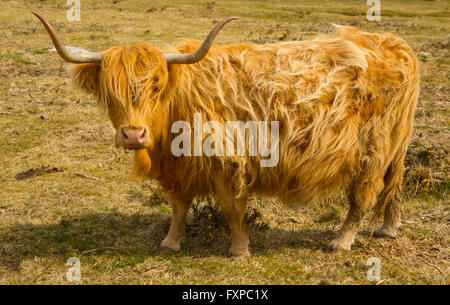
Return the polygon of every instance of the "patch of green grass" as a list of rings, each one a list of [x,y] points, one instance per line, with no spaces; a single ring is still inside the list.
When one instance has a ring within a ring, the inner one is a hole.
[[[40,55],[48,53],[48,49],[44,48],[46,49],[37,49],[31,51],[33,52],[31,53]]]
[[[346,16],[366,16],[367,14],[367,10],[358,8],[330,8],[325,11],[328,13],[345,15]]]
[[[411,142],[409,146],[412,148],[423,147],[424,147],[424,145],[418,141],[415,141]]]
[[[16,64],[34,65],[36,65],[36,62],[31,61],[23,58],[24,53],[18,52],[8,51],[7,54],[7,56],[11,58]]]
[[[412,228],[410,229],[412,233],[419,235],[429,235],[431,232],[429,230],[422,228]]]
[[[159,212],[167,214],[171,214],[172,210],[169,208],[165,206],[158,206],[158,210]]]

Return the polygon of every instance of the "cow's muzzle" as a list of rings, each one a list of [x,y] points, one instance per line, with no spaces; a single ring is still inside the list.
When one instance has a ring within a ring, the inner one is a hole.
[[[148,128],[144,127],[139,127],[130,126],[126,127],[121,127],[119,131],[120,144],[127,149],[141,149],[149,146],[150,142],[149,132]]]

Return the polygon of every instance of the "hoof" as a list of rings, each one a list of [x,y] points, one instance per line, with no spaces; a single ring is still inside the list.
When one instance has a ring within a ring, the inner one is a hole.
[[[340,255],[344,253],[350,251],[342,248],[338,248],[330,246],[327,248],[326,248],[324,252],[329,254],[336,255]]]
[[[156,253],[158,254],[165,255],[173,254],[179,251],[176,251],[167,247],[160,246],[156,249]]]
[[[333,241],[332,241],[329,247],[325,249],[325,253],[336,255],[339,255],[344,253],[350,251],[350,247],[346,248],[343,246],[342,246],[340,241],[339,240],[335,240]]]
[[[235,251],[231,251],[228,253],[228,257],[232,257],[235,258],[251,256],[250,252],[248,251],[241,251],[239,252]]]
[[[397,233],[387,229],[379,229],[373,233],[373,237],[378,238],[385,238],[394,239],[397,237]]]

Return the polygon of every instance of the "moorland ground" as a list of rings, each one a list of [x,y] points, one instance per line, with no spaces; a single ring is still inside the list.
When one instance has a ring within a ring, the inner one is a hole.
[[[166,284],[368,284],[366,262],[372,256],[381,260],[381,284],[449,284],[449,167],[448,152],[450,147],[449,110],[450,82],[449,65],[450,1],[382,1],[381,22],[366,21],[366,0],[336,1],[262,1],[213,1],[81,0],[81,22],[69,22],[66,17],[66,0],[0,1],[0,232],[0,284],[66,284],[67,258],[76,256],[81,262],[81,283]],[[54,26],[66,44],[96,51],[136,41],[146,41],[162,48],[178,43],[180,38],[203,39],[217,21],[228,16],[240,16],[239,20],[224,28],[216,40],[217,44],[248,42],[260,44],[279,41],[304,40],[333,32],[330,22],[355,26],[367,31],[391,32],[404,38],[418,54],[422,67],[421,92],[414,123],[414,131],[406,161],[402,228],[397,240],[376,240],[369,235],[375,226],[367,220],[363,225],[351,252],[338,256],[331,256],[323,252],[344,219],[348,204],[342,194],[306,206],[287,208],[277,201],[252,199],[246,221],[250,237],[251,257],[235,259],[225,256],[230,243],[228,226],[217,208],[209,202],[196,202],[189,215],[187,234],[180,253],[168,256],[157,255],[155,250],[169,228],[171,206],[152,193],[152,181],[136,181],[130,177],[132,154],[113,148],[113,129],[105,116],[100,114],[93,99],[73,89],[64,63],[55,52],[50,52],[51,40],[30,10],[43,14]]]

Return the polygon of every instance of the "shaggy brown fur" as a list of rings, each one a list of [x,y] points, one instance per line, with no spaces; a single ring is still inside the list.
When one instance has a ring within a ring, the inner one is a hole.
[[[232,230],[232,255],[248,255],[248,239],[242,224],[247,198],[250,194],[277,197],[287,202],[305,202],[341,190],[347,190],[350,203],[349,214],[338,237],[331,245],[332,252],[349,250],[362,216],[375,207],[378,215],[384,213],[385,223],[377,234],[394,237],[400,224],[399,199],[403,173],[403,161],[412,130],[412,122],[419,91],[419,66],[416,57],[405,41],[390,34],[369,34],[352,27],[338,26],[338,35],[327,39],[259,45],[246,44],[212,47],[207,56],[198,63],[190,65],[167,65],[161,51],[146,43],[115,47],[104,52],[102,64],[82,64],[74,66],[73,75],[75,85],[96,96],[100,107],[106,110],[115,128],[126,125],[149,127],[151,143],[149,149],[136,150],[134,172],[139,177],[156,179],[173,204],[174,214],[169,234],[162,243],[161,251],[179,250],[179,244],[184,234],[185,216],[190,203],[197,196],[213,195],[219,202]],[[280,121],[279,162],[276,167],[260,167],[260,156],[173,157],[170,149],[171,142],[176,135],[169,132],[174,121],[183,120],[192,124],[194,113],[201,113],[204,121]],[[181,53],[191,53],[199,47],[200,41],[187,41],[175,50]]]

